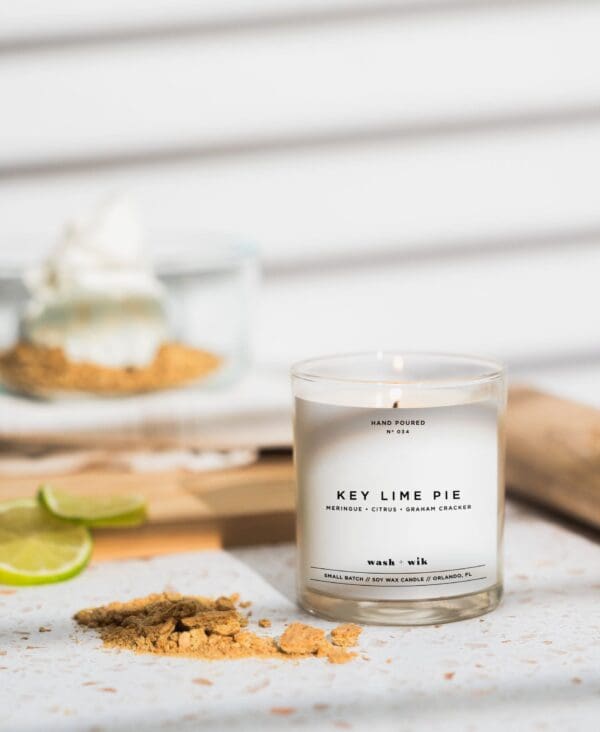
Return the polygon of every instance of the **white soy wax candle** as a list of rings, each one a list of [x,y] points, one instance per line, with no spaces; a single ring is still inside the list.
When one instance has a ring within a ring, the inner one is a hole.
[[[311,612],[336,620],[409,625],[438,623],[474,617],[496,608],[502,593],[502,567],[501,554],[504,501],[504,415],[507,393],[503,366],[483,358],[445,354],[380,352],[319,358],[296,364],[291,371],[295,404],[295,460],[297,480],[298,594],[300,603]]]

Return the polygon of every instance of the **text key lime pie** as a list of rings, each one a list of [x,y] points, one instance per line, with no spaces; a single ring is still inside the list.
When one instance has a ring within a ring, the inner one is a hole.
[[[166,389],[193,383],[206,378],[219,368],[222,360],[217,354],[180,341],[172,336],[168,318],[168,294],[144,252],[140,227],[129,203],[125,200],[116,200],[103,206],[87,218],[68,225],[60,242],[41,266],[26,272],[24,279],[29,295],[21,317],[19,341],[0,355],[0,374],[5,385],[13,390],[34,396],[50,398],[83,393],[107,396],[118,396]]]

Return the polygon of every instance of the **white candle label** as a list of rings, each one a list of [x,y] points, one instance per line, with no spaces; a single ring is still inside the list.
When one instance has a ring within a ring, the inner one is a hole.
[[[327,405],[296,398],[296,459],[298,471],[298,510],[300,569],[308,588],[330,595],[357,600],[412,600],[440,598],[480,592],[500,582],[498,567],[498,433],[496,408],[488,403],[413,409],[380,409]]]

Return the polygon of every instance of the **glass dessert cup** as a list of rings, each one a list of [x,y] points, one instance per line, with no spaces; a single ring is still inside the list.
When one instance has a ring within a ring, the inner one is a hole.
[[[475,617],[495,609],[502,597],[502,542],[504,507],[504,418],[506,387],[503,366],[488,359],[448,354],[381,352],[318,358],[296,364],[292,370],[292,387],[295,398],[294,453],[297,481],[298,601],[308,612],[336,621],[397,625],[439,624]]]
[[[0,273],[0,381],[11,391],[32,397],[52,400],[79,397],[120,397],[182,388],[217,387],[229,383],[241,374],[248,362],[250,321],[258,270],[256,252],[252,245],[222,234],[172,235],[148,247],[152,270],[143,260],[139,272],[129,263],[131,279],[138,284],[143,276],[142,293],[129,291],[118,281],[111,296],[78,290],[72,298],[61,298],[39,314],[39,309],[31,308],[31,297],[23,281],[23,268],[14,261]],[[118,354],[126,348],[127,364],[120,364]]]

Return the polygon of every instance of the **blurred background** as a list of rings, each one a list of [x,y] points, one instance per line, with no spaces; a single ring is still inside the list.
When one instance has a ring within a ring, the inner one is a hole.
[[[108,193],[127,192],[138,202],[147,232],[235,231],[259,244],[263,275],[253,335],[255,363],[285,369],[292,360],[322,353],[373,348],[485,351],[507,360],[514,375],[599,404],[597,318],[600,263],[600,3],[586,0],[392,0],[385,2],[322,0],[138,1],[21,0],[2,4],[0,28],[0,85],[2,104],[0,131],[0,244],[4,270],[50,247],[68,216],[88,209]]]

